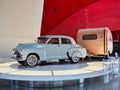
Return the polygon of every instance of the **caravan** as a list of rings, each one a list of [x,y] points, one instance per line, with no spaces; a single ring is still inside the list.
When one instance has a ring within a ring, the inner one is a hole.
[[[103,28],[94,28],[80,29],[77,34],[77,43],[81,45],[87,49],[88,55],[89,56],[104,56],[108,58],[109,56],[109,54],[111,54],[113,50],[113,41],[111,31],[110,32],[109,28],[105,27]]]

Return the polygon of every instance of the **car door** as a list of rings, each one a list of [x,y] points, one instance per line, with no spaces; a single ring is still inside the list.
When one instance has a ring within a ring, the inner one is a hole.
[[[72,43],[70,39],[68,38],[61,38],[61,48],[62,58],[67,58],[67,51],[72,47]]]
[[[61,50],[60,45],[59,38],[51,38],[48,42],[46,46],[46,56],[48,60],[53,59],[59,59],[61,56]]]

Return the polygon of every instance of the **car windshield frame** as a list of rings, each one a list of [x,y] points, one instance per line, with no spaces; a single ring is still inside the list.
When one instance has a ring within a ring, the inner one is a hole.
[[[47,37],[38,37],[37,40],[38,38],[37,43],[44,44],[48,41],[49,38]]]

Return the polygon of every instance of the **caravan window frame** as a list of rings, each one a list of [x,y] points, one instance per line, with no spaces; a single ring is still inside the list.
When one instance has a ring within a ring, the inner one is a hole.
[[[97,34],[86,34],[88,35],[83,35],[82,38],[84,40],[96,40],[97,38]]]

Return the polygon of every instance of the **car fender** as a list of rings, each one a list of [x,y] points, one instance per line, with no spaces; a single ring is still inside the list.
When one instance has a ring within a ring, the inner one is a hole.
[[[31,54],[35,54],[38,55],[40,60],[42,61],[47,59],[46,54],[47,53],[43,50],[37,50],[33,49],[35,50],[29,50],[29,52],[27,56]],[[26,58],[27,58],[27,57],[26,56]]]
[[[73,53],[77,54],[76,55],[76,56],[81,57],[82,57],[82,56],[81,52],[77,49],[70,49],[67,54],[69,56],[67,57],[72,57]]]
[[[47,60],[46,51],[40,51],[38,54],[40,58],[41,61]]]

